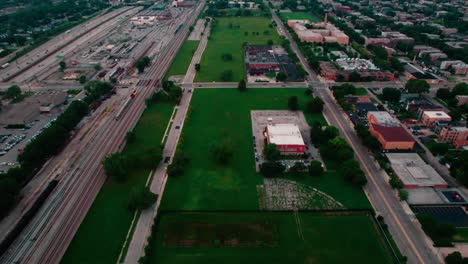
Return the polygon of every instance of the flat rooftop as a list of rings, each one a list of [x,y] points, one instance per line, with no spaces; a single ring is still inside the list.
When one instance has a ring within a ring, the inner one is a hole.
[[[448,185],[445,181],[430,165],[426,164],[418,154],[414,153],[387,153],[386,155],[390,162],[392,168],[404,185],[415,185],[419,187],[430,187],[444,185]]]
[[[305,145],[300,131],[298,126],[294,124],[273,124],[271,125],[267,125],[267,128],[269,140],[270,143],[278,145]]]
[[[430,118],[451,118],[450,115],[449,115],[443,111],[424,111],[424,115],[428,116]]]
[[[394,118],[387,112],[385,111],[370,111],[369,110],[368,115],[372,115],[377,122],[382,126],[396,126],[398,125]]]

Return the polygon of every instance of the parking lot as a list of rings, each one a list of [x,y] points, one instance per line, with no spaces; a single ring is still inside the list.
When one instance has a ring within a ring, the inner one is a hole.
[[[298,125],[303,139],[306,146],[306,154],[309,154],[308,158],[304,160],[292,159],[285,159],[280,161],[287,169],[292,166],[295,162],[302,161],[308,164],[311,160],[316,159],[322,161],[318,151],[311,142],[310,133],[310,128],[302,112],[298,111],[297,112],[280,110],[266,110],[264,111],[251,111],[253,142],[257,171],[259,168],[259,164],[264,163],[263,153],[265,138],[264,131],[268,124],[273,123],[289,123]]]
[[[43,114],[39,116],[33,121],[31,123],[27,124],[26,128],[18,129],[8,129],[4,127],[0,128],[0,173],[4,173],[10,168],[18,165],[17,158],[20,150],[24,149],[27,144],[32,140],[39,135],[42,130],[50,126],[51,124],[57,117],[62,111],[62,109],[58,108],[48,114]]]

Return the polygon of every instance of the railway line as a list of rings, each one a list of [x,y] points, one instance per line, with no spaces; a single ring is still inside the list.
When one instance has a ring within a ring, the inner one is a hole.
[[[69,167],[60,174],[60,182],[39,212],[29,225],[1,259],[0,263],[58,263],[61,258],[106,178],[100,161],[108,154],[119,150],[124,141],[126,132],[133,128],[144,110],[145,99],[154,91],[157,81],[161,79],[186,36],[190,22],[182,21],[183,26],[173,38],[153,59],[153,63],[139,79],[153,80],[143,85],[133,85],[138,91],[137,95],[118,121],[114,118],[118,108],[114,107],[89,123],[86,127],[96,127],[92,130],[81,129],[72,140],[71,144],[67,147],[67,151],[76,150],[73,157],[59,167]],[[193,22],[196,17],[193,13],[189,21]],[[108,102],[100,107],[102,109],[107,108]],[[110,99],[111,103],[118,98]]]
[[[30,60],[24,59],[11,65],[1,74],[4,82],[17,81],[17,77],[21,76],[23,81],[32,77],[42,70],[39,65],[46,60],[49,67],[52,62],[51,57],[63,50],[63,53],[71,52],[75,47],[91,42],[88,38],[99,37],[100,32],[109,32],[109,29],[114,28],[117,21],[113,21],[123,15],[128,16],[137,12],[138,8],[136,7],[128,7],[117,11],[115,13],[111,13],[110,17],[106,17],[101,23],[96,23],[87,28],[87,24],[84,25],[85,29],[74,36],[65,40],[61,40],[65,42],[54,46],[47,43],[37,49],[33,50],[34,54],[31,56],[37,55],[35,60],[31,59]],[[33,70],[33,73],[26,74],[26,73],[35,67],[40,69]],[[61,35],[63,38],[68,37],[63,34]],[[26,55],[25,55],[25,57],[31,57]],[[84,37],[88,34],[87,38]],[[52,47],[51,51],[48,50]]]

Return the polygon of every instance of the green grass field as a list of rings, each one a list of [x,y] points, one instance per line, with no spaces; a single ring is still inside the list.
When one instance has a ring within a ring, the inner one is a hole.
[[[290,13],[280,13],[281,18],[288,20],[308,20],[312,22],[316,22],[320,21],[320,19],[314,15],[310,13],[304,12],[294,12]]]
[[[267,45],[268,40],[272,40],[276,44],[280,44],[280,39],[275,28],[268,27],[272,20],[265,17],[230,17],[228,18],[216,18],[218,23],[213,29],[208,43],[200,62],[201,68],[195,78],[195,82],[201,82],[222,81],[221,77],[221,73],[226,70],[232,70],[232,77],[231,81],[237,82],[245,77],[245,72],[243,58],[243,51],[242,44],[246,42],[250,44]],[[222,56],[225,53],[229,53],[233,56],[233,61],[223,61]],[[254,35],[253,32],[258,32],[260,35]],[[268,34],[263,33],[268,30]]]
[[[370,216],[363,213],[344,215],[302,212],[296,214],[291,212],[221,212],[212,213],[188,212],[186,213],[163,213],[159,222],[155,238],[155,250],[151,252],[150,263],[347,263],[351,262],[366,263],[392,263],[392,259],[387,248]]]
[[[194,91],[191,104],[192,112],[185,123],[183,133],[183,146],[182,153],[191,159],[190,164],[186,166],[184,175],[171,178],[167,182],[161,209],[172,210],[258,210],[257,186],[263,183],[262,177],[255,172],[254,153],[252,141],[250,110],[282,110],[287,109],[288,96],[298,95],[300,106],[304,108],[309,98],[304,95],[305,89],[249,89],[246,93],[241,93],[236,89],[199,89]],[[293,177],[292,180],[317,188],[333,197],[347,208],[370,208],[370,205],[362,190],[347,183],[336,171],[336,164],[327,164],[329,171],[320,177]],[[210,153],[210,144],[224,137],[229,137],[235,147],[233,158],[228,166],[219,166],[212,159]],[[306,119],[310,123],[315,120],[326,123],[321,114],[314,115],[306,114]]]
[[[458,243],[468,243],[468,228],[456,228],[456,232],[457,231],[453,239],[453,242]]]
[[[173,61],[166,74],[164,79],[166,79],[174,75],[185,75],[192,59],[194,53],[197,49],[199,44],[199,41],[193,40],[186,40],[181,47]]]
[[[133,186],[145,184],[150,171],[146,169],[142,169],[132,171],[128,181],[124,183],[119,183],[109,180],[103,186],[88,213],[79,228],[72,242],[62,260],[62,263],[114,263],[116,262],[132,220],[134,213],[127,209],[127,202],[130,190]],[[160,146],[161,140],[173,109],[173,105],[168,103],[161,104],[157,103],[147,108],[138,123],[134,131],[136,134],[136,140],[126,146],[125,153],[139,152],[146,149]]]

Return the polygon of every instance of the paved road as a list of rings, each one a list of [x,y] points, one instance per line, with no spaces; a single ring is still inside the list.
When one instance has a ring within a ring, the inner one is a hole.
[[[350,144],[355,151],[355,155],[367,177],[369,182],[364,189],[376,211],[384,217],[391,233],[401,252],[408,257],[409,263],[443,263],[442,258],[436,254],[430,242],[424,234],[417,221],[411,218],[407,213],[388,183],[385,171],[379,169],[376,163],[369,154],[367,149],[361,144],[359,139],[355,133],[352,123],[347,119],[346,115],[334,99],[329,89],[324,89],[322,84],[315,92],[325,103],[325,107],[323,114],[329,123],[339,128],[341,133]],[[314,82],[318,81],[316,76],[310,68],[300,51],[295,46],[294,40],[290,37],[282,22],[274,12],[270,9],[274,19],[280,28],[280,30],[285,32],[293,48],[300,60],[302,65],[307,73],[312,73],[310,79]]]
[[[167,165],[171,163],[174,156],[189,106],[192,96],[192,90],[186,89],[177,108],[179,108],[175,116],[172,120],[172,125],[167,137],[165,145],[163,149],[163,159],[158,165],[153,175],[153,179],[150,185],[150,190],[154,193],[158,195],[158,201],[149,208],[141,211],[126,254],[124,263],[132,264],[137,263],[139,258],[144,255],[144,248],[147,242],[147,238],[151,233],[151,227],[157,214],[167,180],[167,172],[166,174]],[[192,82],[195,76],[194,64],[198,63],[206,46],[209,29],[208,27],[193,57],[190,65],[184,78],[185,81]],[[190,20],[188,24],[191,26],[206,2],[202,1]],[[169,163],[164,163],[165,157],[169,157]]]

